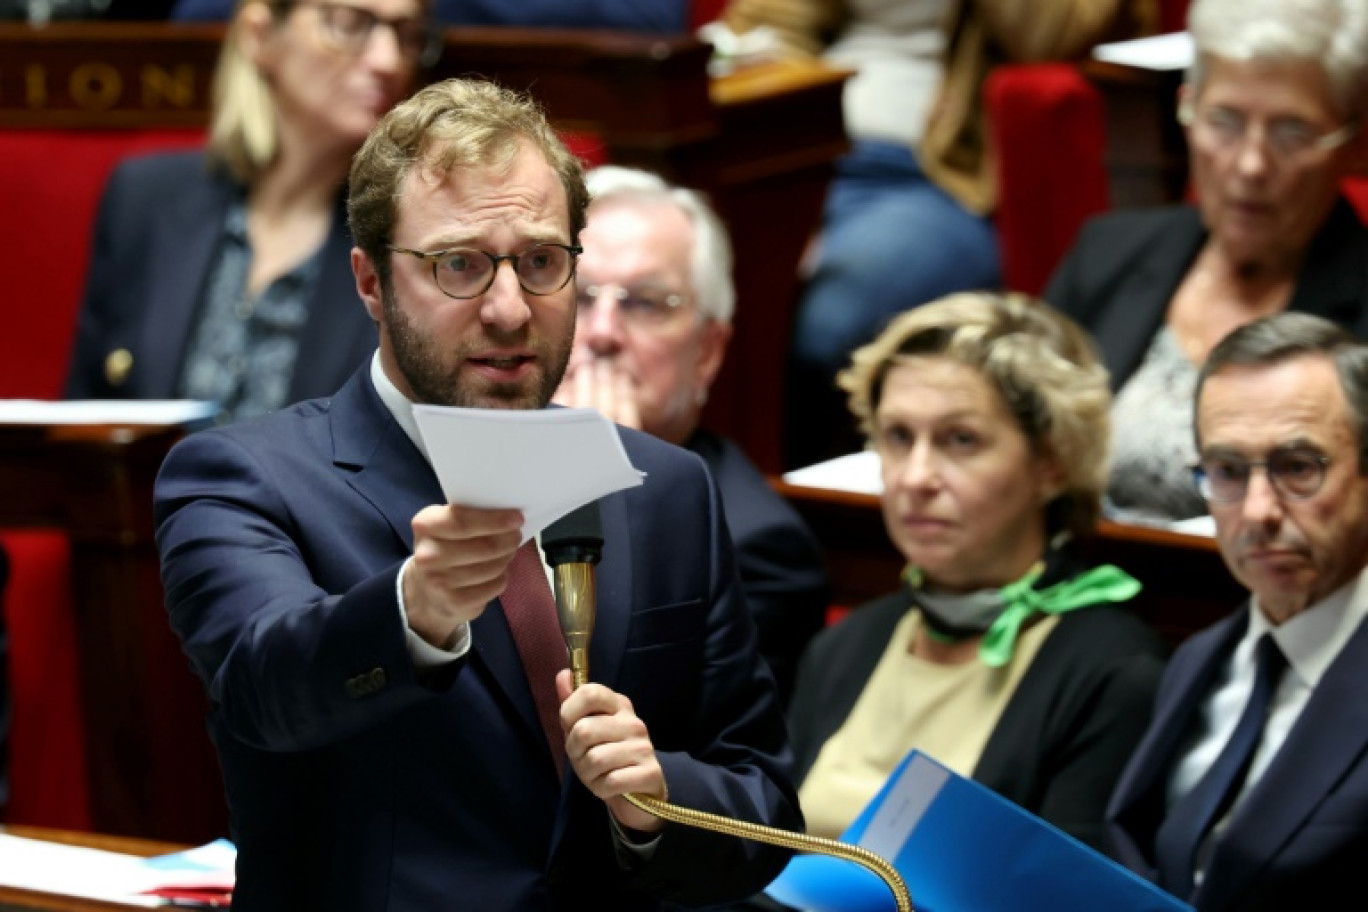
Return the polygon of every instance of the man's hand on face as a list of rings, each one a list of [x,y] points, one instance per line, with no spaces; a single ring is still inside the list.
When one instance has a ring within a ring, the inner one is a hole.
[[[414,553],[403,579],[404,600],[410,629],[435,647],[449,648],[461,626],[479,616],[489,601],[499,596],[507,584],[507,571],[521,540],[522,512],[509,509],[485,509],[454,505],[435,505],[424,508],[413,517]]]
[[[642,428],[635,383],[616,359],[591,357],[583,360],[574,359],[553,399],[556,403],[571,407],[595,408],[615,423],[636,429]]]

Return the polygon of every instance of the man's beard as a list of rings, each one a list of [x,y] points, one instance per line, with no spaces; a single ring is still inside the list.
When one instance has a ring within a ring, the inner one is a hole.
[[[530,346],[536,353],[541,372],[531,383],[482,383],[483,389],[473,389],[461,382],[459,368],[467,359],[472,347],[465,343],[444,350],[416,329],[398,302],[392,282],[381,283],[385,324],[395,361],[418,403],[472,408],[541,409],[549,403],[565,372],[573,346],[575,310],[567,310],[566,330],[561,340],[528,340],[528,325],[509,335],[487,325],[485,343],[490,346]]]

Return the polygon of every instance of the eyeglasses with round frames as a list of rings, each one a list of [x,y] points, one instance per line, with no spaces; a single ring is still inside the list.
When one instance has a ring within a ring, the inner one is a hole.
[[[580,285],[576,294],[577,317],[584,320],[590,315],[602,295],[607,294],[614,299],[619,316],[626,323],[635,327],[650,328],[662,327],[672,322],[677,315],[684,312],[689,300],[687,296],[667,289],[651,287],[629,288],[613,285]]]
[[[320,33],[328,44],[340,52],[354,56],[363,53],[377,25],[385,25],[393,32],[399,49],[404,57],[426,68],[435,64],[442,51],[441,33],[427,17],[383,18],[365,8],[342,3],[322,2],[288,2],[278,3],[277,8],[286,11],[297,8],[312,8],[320,11]]]
[[[495,255],[479,249],[458,247],[429,252],[415,250],[390,244],[387,249],[431,262],[435,284],[446,296],[460,300],[475,298],[485,293],[492,286],[500,263],[507,261],[511,264],[522,290],[532,295],[541,296],[553,294],[566,286],[574,275],[577,258],[582,251],[580,246],[553,244],[540,244],[514,255]]]
[[[1235,503],[1243,500],[1247,494],[1250,477],[1254,468],[1263,468],[1273,489],[1282,497],[1292,500],[1303,500],[1314,496],[1324,484],[1327,468],[1331,460],[1322,454],[1296,449],[1271,452],[1263,461],[1251,461],[1239,457],[1209,456],[1190,469],[1201,494],[1210,503]]]
[[[1331,151],[1342,146],[1355,136],[1359,128],[1358,123],[1347,123],[1334,130],[1327,132],[1304,120],[1284,117],[1274,119],[1263,127],[1261,140],[1264,148],[1281,161],[1295,163],[1315,155]],[[1253,133],[1248,116],[1239,111],[1221,106],[1207,106],[1197,110],[1191,102],[1179,105],[1178,121],[1192,130],[1195,143],[1215,151],[1229,151],[1240,148]]]

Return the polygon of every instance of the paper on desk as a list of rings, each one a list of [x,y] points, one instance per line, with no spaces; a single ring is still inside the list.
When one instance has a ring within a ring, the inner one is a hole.
[[[1124,41],[1100,44],[1095,47],[1092,53],[1094,59],[1138,68],[1159,71],[1184,70],[1191,64],[1194,53],[1192,40],[1188,32],[1177,32]]]
[[[475,409],[419,405],[414,410],[420,433],[448,502],[485,507],[518,508],[524,512],[523,538],[524,542],[572,510],[609,493],[642,484],[643,474],[631,465],[614,425],[598,411],[585,408],[557,408],[537,410]]]
[[[864,450],[786,472],[781,478],[790,485],[878,495],[883,491],[879,456],[873,450]]]
[[[207,423],[219,411],[215,403],[198,400],[70,400],[56,401],[25,399],[0,399],[0,424],[103,424],[126,425],[197,425]]]
[[[213,876],[220,882],[232,884],[236,850],[229,841],[221,840],[189,851],[151,858],[0,833],[0,885],[43,893],[100,900],[135,907],[156,907],[166,905],[159,896],[144,895],[145,891],[178,882],[185,877],[201,879]]]

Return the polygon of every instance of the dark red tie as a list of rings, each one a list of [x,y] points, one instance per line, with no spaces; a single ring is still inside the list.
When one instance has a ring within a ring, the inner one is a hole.
[[[562,772],[565,755],[564,739],[559,722],[559,701],[555,686],[555,678],[558,671],[568,666],[567,647],[559,626],[556,606],[535,539],[531,539],[519,548],[510,566],[508,584],[500,600],[512,631],[558,774]]]

